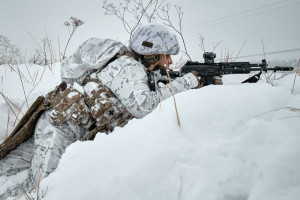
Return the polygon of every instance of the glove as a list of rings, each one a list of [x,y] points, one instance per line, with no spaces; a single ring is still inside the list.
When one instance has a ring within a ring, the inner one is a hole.
[[[220,76],[214,76],[213,78],[215,86],[216,85],[223,85],[222,78],[223,75],[218,75]]]
[[[195,87],[191,89],[197,89],[203,87],[203,83],[201,83],[201,77],[198,77],[198,72],[194,71],[191,71],[191,72],[197,79],[198,83],[199,84]]]

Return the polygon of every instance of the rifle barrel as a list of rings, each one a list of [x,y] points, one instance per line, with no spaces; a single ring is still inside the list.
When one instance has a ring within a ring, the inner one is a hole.
[[[272,70],[276,72],[277,71],[292,71],[295,69],[292,67],[286,67],[276,66],[273,68],[267,68],[267,70]]]

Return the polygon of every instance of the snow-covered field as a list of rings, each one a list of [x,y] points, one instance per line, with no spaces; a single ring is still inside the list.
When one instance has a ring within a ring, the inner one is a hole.
[[[175,199],[194,200],[198,199],[209,200],[298,200],[300,195],[300,76],[297,77],[293,94],[291,94],[295,72],[275,81],[272,86],[265,81],[264,76],[257,84],[238,84],[249,76],[247,75],[229,75],[223,77],[224,85],[220,86],[212,85],[200,89],[188,91],[175,95],[181,124],[178,126],[172,97],[160,103],[155,111],[142,119],[130,121],[128,125],[115,131],[111,135],[98,134],[94,141],[82,142],[77,142],[68,147],[55,172],[41,182],[41,193],[47,193],[43,199],[49,200],[60,199],[84,200],[104,199],[171,200]],[[24,94],[18,73],[11,71],[6,67],[0,65],[1,79],[1,92],[6,96],[17,106],[21,106],[24,99]],[[32,103],[36,97],[49,91],[60,82],[59,77],[59,63],[50,70],[46,69],[42,79],[31,94],[28,103]],[[0,141],[11,131],[14,121],[14,114],[10,110],[2,96],[0,96]],[[8,184],[22,179],[25,172],[9,179],[0,177],[0,195]],[[23,83],[27,96],[32,88],[31,79],[25,66],[21,64],[20,68],[29,83]],[[32,78],[39,68],[39,78],[43,72],[43,68],[38,66],[28,66]],[[26,103],[23,107],[23,113],[27,108]]]

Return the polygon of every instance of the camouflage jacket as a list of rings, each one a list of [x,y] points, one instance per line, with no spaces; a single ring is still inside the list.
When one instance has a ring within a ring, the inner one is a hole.
[[[125,46],[113,40],[104,40],[92,38],[88,40],[78,48],[76,52],[62,63],[62,79],[68,83],[71,88],[75,89],[73,95],[67,95],[76,99],[76,104],[65,106],[66,109],[64,121],[68,119],[77,123],[81,123],[86,126],[90,126],[91,121],[96,123],[96,126],[108,125],[112,129],[116,126],[124,126],[132,117],[141,118],[154,110],[161,101],[172,95],[170,84],[166,84],[160,83],[155,85],[155,91],[150,91],[147,73],[145,66],[133,58],[125,55],[119,57],[112,61],[116,53],[127,50]],[[193,74],[189,73],[172,81],[175,94],[195,87],[198,83],[197,79]],[[158,71],[155,75],[156,82],[161,78]],[[57,113],[54,108],[52,113],[55,120]]]

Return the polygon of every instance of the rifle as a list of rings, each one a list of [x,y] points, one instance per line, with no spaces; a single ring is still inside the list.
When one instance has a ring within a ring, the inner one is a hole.
[[[169,73],[171,79],[182,76],[190,72],[195,71],[197,72],[199,77],[201,77],[201,81],[206,85],[214,84],[214,80],[213,77],[216,76],[232,74],[248,74],[253,71],[259,71],[259,73],[253,76],[242,82],[243,83],[256,83],[259,79],[262,71],[268,72],[266,71],[292,71],[294,67],[286,67],[276,66],[273,68],[267,68],[268,64],[267,64],[265,59],[262,60],[262,63],[256,64],[251,63],[247,62],[225,62],[215,63],[214,60],[216,54],[212,52],[205,52],[203,55],[204,63],[195,62],[189,61],[178,71],[170,70]],[[161,75],[166,75],[166,71],[161,71]]]

